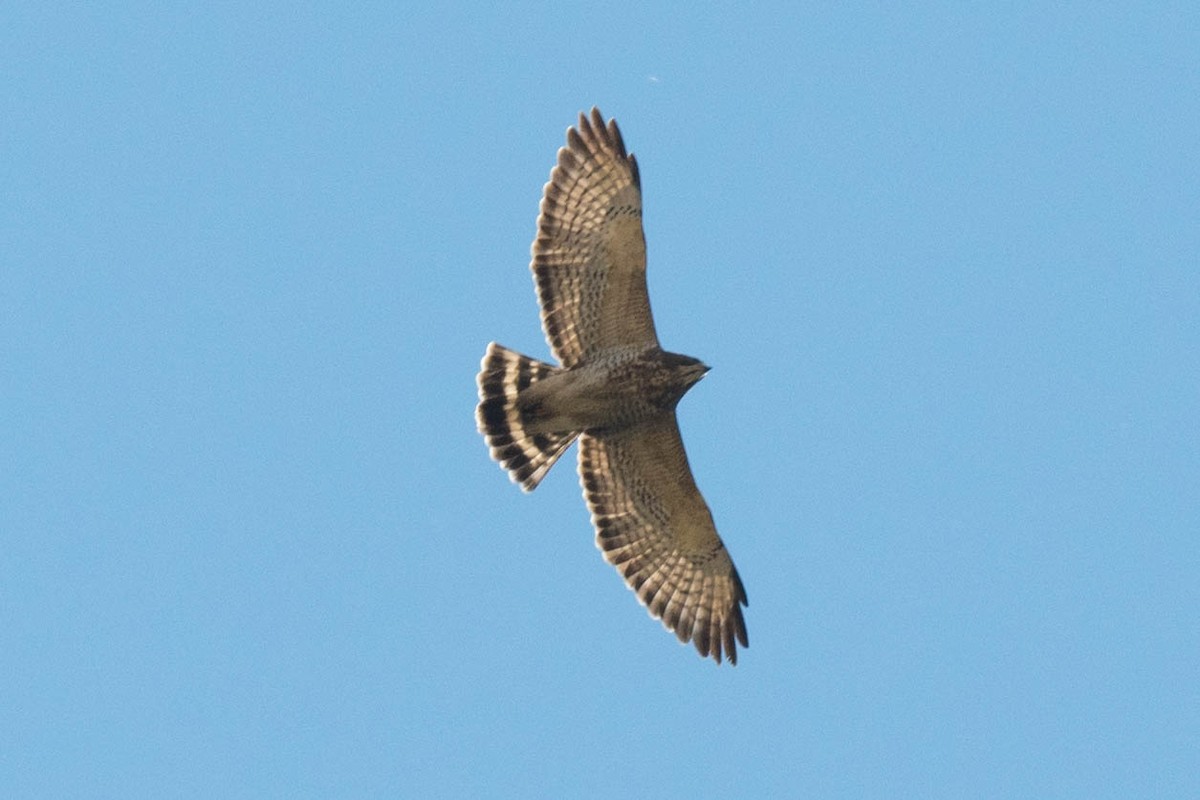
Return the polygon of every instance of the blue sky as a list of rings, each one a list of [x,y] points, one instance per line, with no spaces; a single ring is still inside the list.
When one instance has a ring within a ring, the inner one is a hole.
[[[0,574],[0,794],[6,797],[983,797],[1196,797],[1200,746],[1200,434],[1200,15],[1193,4],[859,5],[451,7],[16,3],[5,8],[0,35]],[[546,358],[528,266],[538,200],[568,123],[593,103],[618,120],[642,167],[652,298],[662,343],[714,367],[679,407],[692,467],[748,588],[750,646],[735,669],[699,659],[648,617],[596,550],[570,455],[527,497],[490,460],[473,424],[474,374],[489,339]]]

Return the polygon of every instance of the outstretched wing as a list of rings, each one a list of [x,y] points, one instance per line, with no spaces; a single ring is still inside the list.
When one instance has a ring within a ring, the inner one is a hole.
[[[683,642],[692,641],[699,653],[721,662],[723,652],[734,665],[737,660],[735,641],[749,646],[741,606],[747,605],[746,593],[732,561],[715,528],[711,514],[692,477],[675,417],[671,413],[658,422],[637,426],[614,435],[583,434],[580,439],[579,472],[596,531],[596,542],[607,560],[616,567],[647,609]]]
[[[605,124],[601,113],[594,107],[589,118],[581,114],[577,128],[567,129],[567,146],[559,149],[558,160],[543,191],[536,238],[532,246],[532,263],[544,330],[551,349],[563,366],[570,368],[600,350],[622,345],[657,344],[646,287],[646,258],[639,173],[635,157],[627,154],[615,119]]]

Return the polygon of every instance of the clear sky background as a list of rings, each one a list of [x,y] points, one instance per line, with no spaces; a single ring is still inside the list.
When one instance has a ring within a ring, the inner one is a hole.
[[[5,798],[495,797],[1159,798],[1200,796],[1200,13],[1194,3],[850,5],[713,6],[121,4],[14,4],[0,14],[0,789]],[[662,343],[714,367],[679,407],[692,466],[748,588],[750,645],[735,668],[702,660],[651,620],[596,550],[570,453],[533,495],[523,495],[491,460],[474,426],[475,371],[489,339],[546,358],[527,261],[541,191],[568,125],[593,103],[618,120],[642,167],[652,296]]]

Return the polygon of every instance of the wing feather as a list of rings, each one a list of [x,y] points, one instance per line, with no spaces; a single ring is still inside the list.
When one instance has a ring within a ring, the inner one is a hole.
[[[736,642],[748,647],[748,638],[741,608],[749,603],[734,564],[716,530],[708,508],[692,477],[673,412],[658,420],[612,434],[592,432],[580,436],[579,467],[584,493],[597,532],[596,545],[618,570],[646,608],[683,642],[691,641],[702,656],[710,656],[720,663],[723,654],[735,665],[737,661]]]
[[[557,163],[543,191],[536,238],[533,242],[531,268],[535,279],[544,331],[552,351],[565,368],[573,366],[600,350],[625,345],[658,345],[645,284],[646,257],[639,172],[636,160],[626,149],[615,119],[606,124],[598,109],[593,108],[589,117],[581,114],[577,126],[567,130],[567,145],[559,150]]]

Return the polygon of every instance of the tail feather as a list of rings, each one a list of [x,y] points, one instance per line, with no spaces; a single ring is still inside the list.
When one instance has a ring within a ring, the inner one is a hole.
[[[557,372],[559,368],[517,353],[492,342],[487,348],[477,379],[480,401],[476,411],[478,429],[484,436],[493,457],[526,492],[533,490],[561,455],[577,437],[579,433],[526,433],[517,402],[519,394],[534,383]]]

